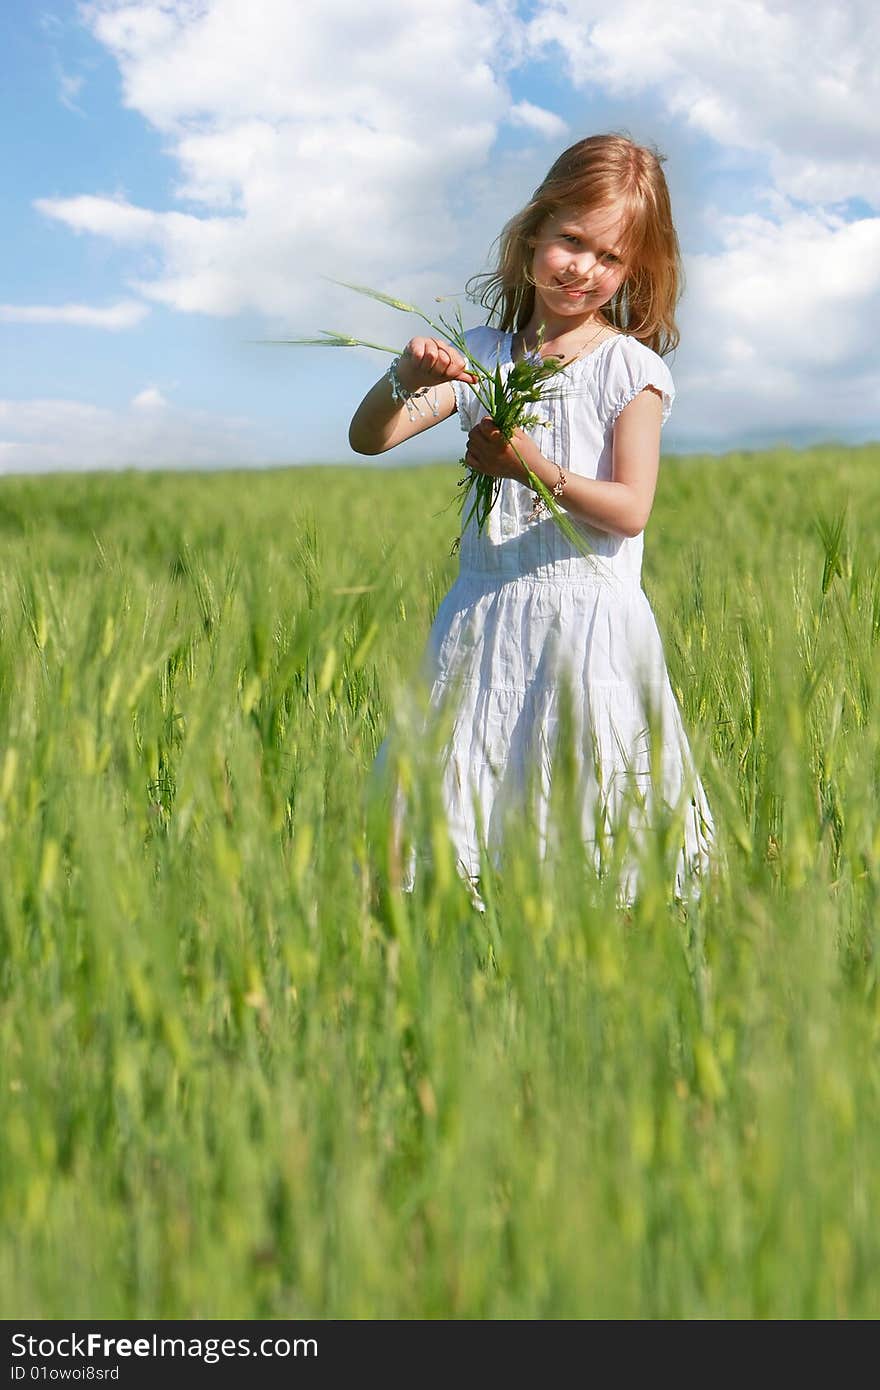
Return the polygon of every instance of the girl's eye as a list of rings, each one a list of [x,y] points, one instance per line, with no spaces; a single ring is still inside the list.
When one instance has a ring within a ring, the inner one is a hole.
[[[605,253],[602,257],[603,262],[609,266],[614,266],[620,264],[620,257],[612,253]],[[575,234],[561,233],[561,239],[567,243],[579,246],[581,243],[581,238]]]

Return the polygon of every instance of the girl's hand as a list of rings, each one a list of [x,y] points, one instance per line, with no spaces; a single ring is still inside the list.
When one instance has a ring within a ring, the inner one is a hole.
[[[477,381],[476,376],[468,370],[466,361],[455,349],[439,340],[416,337],[410,340],[401,355],[398,367],[398,377],[405,390],[412,391],[458,380],[473,384]]]
[[[543,457],[532,439],[522,430],[515,430],[509,442],[489,417],[485,417],[469,432],[465,463],[481,473],[500,478],[510,478],[527,485],[529,481],[523,463],[534,473],[538,473]]]

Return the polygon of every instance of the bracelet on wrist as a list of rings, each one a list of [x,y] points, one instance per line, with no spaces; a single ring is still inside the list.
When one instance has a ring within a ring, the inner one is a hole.
[[[550,491],[553,498],[557,500],[561,499],[568,481],[567,476],[561,466],[554,461],[554,465],[558,472],[557,480]],[[543,497],[539,492],[535,491],[533,506],[528,518],[529,521],[536,520],[545,514],[549,514],[549,508]]]
[[[438,417],[440,411],[436,388],[428,386],[409,391],[401,383],[398,370],[400,359],[399,355],[393,359],[389,367],[387,374],[391,387],[392,399],[396,402],[404,405],[411,421],[425,413],[420,404],[421,399],[427,397],[426,403],[434,417]]]

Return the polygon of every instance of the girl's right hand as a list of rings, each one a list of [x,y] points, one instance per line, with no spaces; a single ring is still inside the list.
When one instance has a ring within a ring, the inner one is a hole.
[[[473,384],[477,383],[477,377],[469,371],[465,359],[451,346],[437,339],[416,337],[410,340],[401,354],[397,370],[399,379],[405,390],[412,392],[420,389],[458,380]]]

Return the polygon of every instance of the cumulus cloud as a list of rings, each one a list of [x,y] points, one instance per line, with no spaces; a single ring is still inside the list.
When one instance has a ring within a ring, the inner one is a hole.
[[[0,473],[145,467],[190,468],[243,465],[286,459],[289,445],[256,422],[239,417],[223,418],[204,412],[170,407],[155,388],[147,388],[125,409],[115,410],[66,399],[0,400]]]
[[[174,228],[197,223],[198,219],[178,213],[161,214],[133,206],[124,199],[83,195],[65,199],[36,199],[36,207],[46,215],[63,221],[74,231],[89,232],[104,236],[120,244],[135,244],[152,240],[161,240],[160,226],[168,225]]]
[[[158,388],[153,385],[145,388],[134,396],[131,403],[134,408],[141,410],[151,410],[164,408],[169,404]]]
[[[876,431],[880,378],[874,326],[880,313],[880,217],[847,222],[835,215],[788,206],[773,218],[754,216],[718,218],[717,233],[723,248],[716,254],[692,256],[687,261],[688,292],[682,317],[684,336],[675,371],[680,393],[674,434],[685,439],[730,443],[743,434],[764,437],[782,431],[866,438]]]
[[[163,133],[181,172],[177,194],[196,208],[191,212],[161,212],[93,194],[39,201],[41,211],[71,228],[148,250],[159,271],[133,281],[144,296],[184,311],[226,315],[252,308],[277,320],[307,321],[325,296],[320,274],[381,283],[388,289],[410,289],[413,277],[455,253],[460,235],[454,204],[463,179],[482,168],[511,104],[502,73],[506,54],[522,29],[512,0],[446,0],[441,24],[432,10],[406,0],[333,0],[261,0],[258,23],[250,0],[119,4],[106,0],[83,7],[87,24],[120,65],[125,103]],[[534,107],[531,125],[556,119]]]
[[[796,198],[834,203],[855,196],[880,202],[880,67],[875,60],[880,40],[880,11],[873,0],[847,0],[835,5],[806,7],[802,0],[717,0],[709,7],[700,0],[682,0],[664,7],[651,0],[622,0],[611,10],[599,0],[540,0],[529,33],[534,51],[561,50],[573,81],[623,95],[653,90],[669,111],[722,144],[766,153],[778,189]]]
[[[529,128],[548,138],[562,137],[568,133],[568,126],[559,116],[552,112],[526,101],[522,101],[512,106],[509,116],[510,124]]]
[[[751,150],[767,169],[763,217],[718,217],[714,253],[689,257],[684,341],[674,368],[681,394],[668,431],[673,443],[734,442],[741,429],[769,433],[787,424],[831,432],[876,417],[872,330],[877,313],[878,219],[848,222],[820,210],[850,197],[880,200],[880,95],[875,63],[880,11],[859,0],[809,12],[787,0],[685,0],[664,8],[652,0],[620,0],[612,12],[595,0],[446,0],[442,15],[408,0],[260,0],[98,0],[80,8],[91,31],[119,65],[125,104],[160,133],[177,170],[175,210],[160,210],[82,188],[78,196],[40,199],[41,212],[75,232],[101,238],[130,253],[130,291],[182,312],[221,316],[256,311],[268,325],[266,337],[335,327],[381,340],[403,341],[407,331],[384,310],[328,285],[322,276],[373,284],[418,304],[461,286],[512,211],[546,172],[544,139],[567,139],[565,122],[543,106],[511,98],[505,75],[534,56],[559,60],[574,84],[618,97],[646,98],[726,149]],[[73,402],[36,403],[56,433],[6,441],[34,458],[61,458],[53,441],[78,419],[79,458],[124,459],[216,461],[277,457],[259,431],[237,433],[204,417],[198,428],[147,385],[125,412],[75,414]],[[507,151],[495,142],[505,123],[539,136]]]
[[[139,301],[125,300],[106,307],[99,307],[74,303],[53,306],[43,305],[31,306],[7,304],[0,304],[0,322],[31,324],[59,324],[119,330],[136,326],[150,313],[149,306]]]

